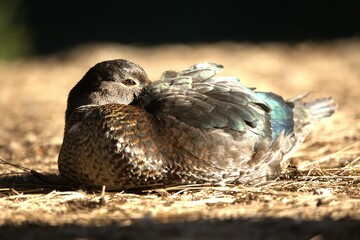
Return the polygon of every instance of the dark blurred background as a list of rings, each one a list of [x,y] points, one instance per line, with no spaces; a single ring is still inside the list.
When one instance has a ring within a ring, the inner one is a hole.
[[[360,36],[360,0],[324,1],[285,1],[278,3],[271,1],[165,1],[90,1],[55,1],[35,0],[31,1],[19,0],[0,0],[0,59],[12,59],[23,56],[52,54],[88,42],[114,42],[130,44],[149,45],[167,43],[190,43],[228,41],[266,42],[271,41],[293,43],[310,40],[315,41],[323,41]]]

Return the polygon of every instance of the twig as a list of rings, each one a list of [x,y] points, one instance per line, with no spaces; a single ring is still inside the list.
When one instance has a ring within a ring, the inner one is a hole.
[[[54,185],[59,186],[71,187],[73,185],[69,184],[68,184],[61,180],[52,179],[51,177],[32,169],[15,164],[11,163],[0,158],[0,163],[3,164],[9,165],[19,169],[32,175],[38,179],[39,180],[47,184],[54,186]]]
[[[14,167],[20,169],[29,173],[31,173],[31,171],[35,171],[34,170],[24,167],[20,165],[14,164],[4,160],[1,158],[0,159],[0,163],[3,164],[9,165]]]

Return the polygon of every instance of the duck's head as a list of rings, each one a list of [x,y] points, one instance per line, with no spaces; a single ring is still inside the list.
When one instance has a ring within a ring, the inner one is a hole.
[[[85,105],[101,105],[110,103],[129,104],[137,98],[145,86],[151,82],[143,68],[136,64],[123,59],[115,59],[117,60],[112,60],[101,62],[92,67],[78,83],[71,90],[68,97],[66,114],[65,119],[67,121],[74,110],[78,107]]]

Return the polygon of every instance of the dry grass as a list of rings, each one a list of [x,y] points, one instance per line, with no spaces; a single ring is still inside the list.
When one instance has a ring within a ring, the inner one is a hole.
[[[85,239],[108,238],[190,239],[194,238],[203,239],[239,238],[264,239],[292,238],[303,239],[357,238],[360,234],[360,142],[360,41],[355,39],[322,44],[306,43],[293,46],[277,44],[264,44],[260,45],[225,43],[206,45],[172,45],[147,48],[118,45],[99,45],[83,46],[57,56],[0,64],[0,115],[2,122],[0,129],[0,158],[10,163],[48,173],[56,179],[57,156],[62,139],[63,123],[67,92],[82,76],[89,67],[102,60],[117,58],[126,58],[142,65],[153,79],[157,78],[164,69],[180,69],[204,60],[222,63],[225,67],[224,75],[237,75],[249,86],[256,86],[261,90],[271,90],[288,97],[307,91],[313,91],[312,97],[333,96],[339,105],[338,112],[331,118],[320,122],[292,160],[293,167],[289,168],[281,178],[260,186],[208,186],[204,185],[182,186],[131,192],[91,192],[46,185],[25,169],[20,169],[5,163],[0,163],[0,238],[4,239],[15,235],[18,239],[39,238],[81,238]]]

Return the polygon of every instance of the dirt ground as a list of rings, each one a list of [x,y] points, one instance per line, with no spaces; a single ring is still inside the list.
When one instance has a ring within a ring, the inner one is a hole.
[[[265,44],[225,43],[189,45],[167,45],[152,47],[144,47],[113,44],[94,44],[81,46],[56,55],[22,60],[10,63],[0,63],[0,159],[0,239],[313,239],[360,239],[360,49],[360,39],[347,39],[333,42],[319,43],[306,43],[291,45],[272,43]],[[32,169],[44,173],[52,173],[56,179],[57,167],[57,156],[62,140],[67,93],[89,68],[97,62],[116,58],[126,58],[143,66],[153,80],[158,79],[162,71],[169,69],[179,70],[198,62],[209,61],[223,64],[226,68],[222,75],[236,75],[248,86],[263,90],[276,92],[287,98],[310,91],[310,98],[332,96],[338,104],[338,111],[333,117],[320,122],[293,158],[291,167],[285,171],[283,176],[262,186],[183,186],[149,191],[125,192],[87,192],[76,189],[65,189],[60,186],[50,186],[35,177],[28,169]],[[10,164],[19,165],[26,168],[21,169]]]

